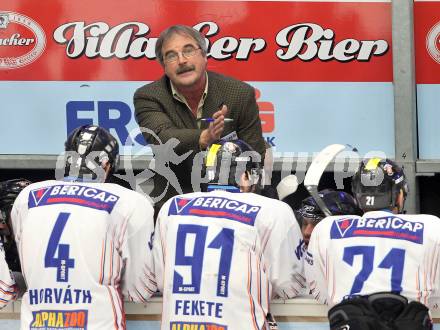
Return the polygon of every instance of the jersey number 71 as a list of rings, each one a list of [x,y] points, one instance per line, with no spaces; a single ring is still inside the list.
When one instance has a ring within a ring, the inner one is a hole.
[[[355,278],[350,293],[351,296],[361,292],[365,281],[366,281],[373,271],[375,266],[374,262],[375,250],[375,246],[352,246],[344,248],[343,260],[352,267],[353,265],[355,256],[360,255],[362,258],[362,265],[361,269]],[[391,291],[399,294],[402,290],[402,280],[405,256],[405,249],[392,248],[377,266],[377,268],[387,269],[391,269]]]

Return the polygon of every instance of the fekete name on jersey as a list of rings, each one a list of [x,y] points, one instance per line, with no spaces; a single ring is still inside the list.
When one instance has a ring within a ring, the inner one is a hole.
[[[169,211],[169,215],[182,215],[208,217],[222,217],[222,218],[240,222],[253,226],[257,215],[261,208],[260,206],[255,206],[238,200],[225,198],[226,197],[213,196],[208,197],[198,197],[190,199],[186,198],[175,197],[170,206]]]
[[[340,239],[354,237],[383,237],[410,241],[415,243],[422,244],[423,240],[424,224],[420,222],[409,221],[395,216],[387,216],[389,217],[371,218],[343,218],[333,221],[330,233],[331,239]]]
[[[28,205],[29,208],[62,203],[85,206],[99,210],[103,210],[111,213],[114,206],[119,199],[119,196],[110,193],[93,187],[80,185],[72,185],[57,185],[46,187],[42,187],[37,189],[31,190],[29,194]]]
[[[175,303],[175,315],[194,316],[202,316],[209,317],[222,318],[223,308],[223,303],[214,302],[210,301],[198,300],[181,300],[177,299]]]

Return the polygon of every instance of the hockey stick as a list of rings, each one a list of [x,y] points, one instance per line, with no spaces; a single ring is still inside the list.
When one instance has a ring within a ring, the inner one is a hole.
[[[298,180],[296,176],[292,174],[290,174],[282,179],[276,187],[276,190],[278,194],[278,199],[281,200],[297,191],[298,185]]]
[[[266,321],[269,328],[269,330],[277,330],[279,329],[276,321],[273,315],[269,312],[266,317]]]
[[[327,167],[338,154],[346,148],[346,145],[337,144],[333,144],[326,147],[322,150],[319,153],[312,162],[306,174],[304,181],[304,185],[314,199],[317,204],[323,213],[327,216],[331,216],[331,213],[320,196],[319,197],[318,188],[319,182],[323,174]]]

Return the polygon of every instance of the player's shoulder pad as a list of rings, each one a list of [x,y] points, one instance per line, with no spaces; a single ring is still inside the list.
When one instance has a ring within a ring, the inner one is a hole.
[[[396,215],[397,217],[401,217],[407,220],[414,222],[422,222],[427,225],[430,226],[439,227],[440,229],[440,218],[434,215],[428,214],[406,214],[402,215]]]
[[[282,219],[291,220],[295,223],[297,223],[294,212],[290,206],[286,203],[282,201],[259,195],[255,195],[255,199],[259,204],[262,208],[263,213],[269,213],[274,221],[282,221]]]
[[[329,227],[336,221],[341,221],[347,219],[360,219],[363,217],[356,215],[336,215],[332,216],[328,216],[324,218],[318,222],[314,229],[315,230],[318,228]]]
[[[153,201],[152,201],[151,197],[146,194],[136,191],[127,188],[114,183],[105,183],[102,188],[104,191],[106,187],[111,187],[111,189],[107,189],[107,191],[117,195],[125,203],[130,204],[145,203],[151,206],[153,205]]]
[[[46,181],[41,181],[32,183],[25,187],[18,195],[13,205],[18,204],[28,204],[28,200],[30,192],[34,190],[40,189],[46,187],[44,186],[50,187],[58,183],[58,181],[54,180],[44,180]]]

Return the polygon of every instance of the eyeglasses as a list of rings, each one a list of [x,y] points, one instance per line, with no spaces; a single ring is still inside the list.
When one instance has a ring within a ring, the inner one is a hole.
[[[180,53],[181,53],[183,57],[187,59],[194,56],[196,53],[196,51],[201,49],[201,47],[195,48],[192,46],[187,46],[183,48],[183,49]],[[177,52],[171,51],[172,52],[168,52],[164,57],[164,62],[169,63],[177,61],[179,57],[179,53]]]

